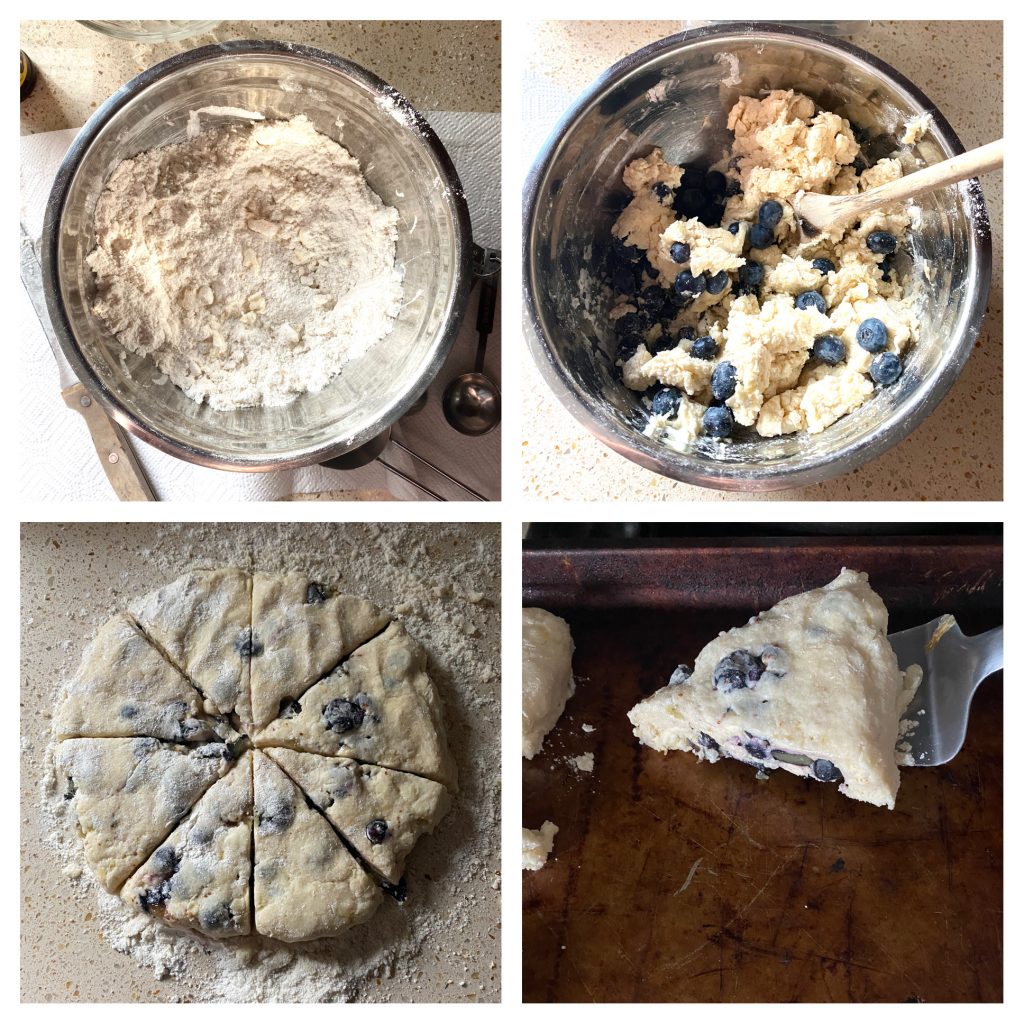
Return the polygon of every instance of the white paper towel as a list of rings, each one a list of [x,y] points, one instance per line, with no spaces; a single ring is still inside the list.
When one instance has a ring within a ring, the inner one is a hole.
[[[61,397],[56,365],[27,295],[19,286],[17,299],[22,375],[20,394],[21,497],[33,501],[115,500],[82,418],[65,406]],[[426,495],[376,463],[356,470],[341,472],[314,466],[295,471],[258,474],[230,473],[193,466],[134,439],[130,440],[158,498],[164,500],[244,501],[273,499],[295,493],[376,488],[385,488],[401,498],[422,499]],[[424,113],[451,156],[465,189],[477,243],[500,248],[500,114],[441,112]],[[21,221],[33,239],[41,234],[46,202],[57,169],[77,130],[67,130],[26,136],[21,139]],[[445,470],[479,490],[488,490],[478,476],[460,474],[458,465],[438,459],[432,452],[420,451]],[[476,344],[472,305],[455,349]],[[488,365],[501,350],[498,322],[489,344]],[[416,466],[389,455],[389,459],[419,478]],[[423,481],[436,490],[436,482],[427,471]],[[481,441],[489,448],[499,439],[490,435]],[[446,493],[460,496],[457,488]]]

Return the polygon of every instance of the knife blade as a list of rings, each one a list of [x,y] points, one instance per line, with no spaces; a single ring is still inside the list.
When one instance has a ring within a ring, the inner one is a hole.
[[[56,362],[62,397],[68,407],[78,412],[85,421],[101,464],[113,489],[120,500],[139,501],[153,501],[157,499],[123,431],[105,412],[76,377],[55,336],[46,306],[41,269],[34,245],[22,225],[21,234],[20,268],[22,282]]]

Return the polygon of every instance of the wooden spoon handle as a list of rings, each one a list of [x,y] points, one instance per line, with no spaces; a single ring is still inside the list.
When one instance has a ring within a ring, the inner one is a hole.
[[[924,168],[896,180],[868,190],[856,197],[846,208],[852,217],[889,204],[929,192],[941,187],[1002,167],[1004,143],[1001,139],[941,162]]]

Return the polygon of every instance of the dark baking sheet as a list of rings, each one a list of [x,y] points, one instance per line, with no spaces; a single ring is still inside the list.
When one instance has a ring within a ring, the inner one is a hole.
[[[687,752],[660,754],[636,742],[625,714],[634,703],[664,684],[676,663],[690,661],[713,636],[789,594],[829,582],[843,566],[865,571],[889,608],[892,632],[951,611],[969,634],[1002,621],[1002,549],[998,541],[983,537],[815,538],[673,542],[529,548],[523,554],[524,604],[544,606],[569,620],[576,644],[577,691],[541,753],[524,765],[523,824],[536,829],[547,818],[559,826],[553,860],[540,872],[523,872],[523,992],[525,1001],[997,1001],[1002,999],[1002,675],[985,682],[974,700],[966,746],[953,763],[936,769],[906,769],[894,812],[846,799],[833,787],[777,772],[765,783],[737,761],[701,765]],[[578,772],[566,759],[588,752],[596,755],[593,774]]]

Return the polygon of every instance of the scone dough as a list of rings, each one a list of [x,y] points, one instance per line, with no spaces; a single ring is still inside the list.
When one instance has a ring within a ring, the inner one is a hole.
[[[374,765],[367,765],[345,758],[327,757],[280,748],[267,748],[263,751],[271,757],[326,815],[337,831],[361,856],[363,860],[391,883],[396,884],[401,879],[406,859],[420,836],[431,833],[451,805],[447,789],[432,780]]]
[[[522,864],[523,870],[535,871],[544,867],[553,848],[554,837],[560,829],[550,821],[545,821],[540,830],[522,829]]]
[[[696,217],[677,220],[670,193],[681,185],[681,168],[666,162],[660,149],[627,165],[623,180],[634,196],[613,227],[613,236],[645,255],[650,269],[642,272],[639,291],[658,285],[669,301],[678,274],[728,274],[728,284],[715,295],[705,289],[670,317],[664,306],[652,326],[643,328],[636,351],[618,362],[626,387],[642,392],[653,386],[669,386],[681,392],[678,413],[651,415],[646,432],[672,446],[685,446],[703,431],[703,412],[714,401],[710,380],[717,365],[728,362],[736,369],[736,390],[725,402],[739,425],[752,427],[765,438],[800,431],[818,433],[865,402],[876,388],[867,370],[878,352],[868,352],[856,341],[857,329],[868,318],[880,318],[889,332],[885,350],[902,356],[917,338],[920,322],[896,269],[886,274],[882,255],[867,248],[869,234],[883,230],[901,240],[911,220],[905,203],[869,213],[854,225],[803,242],[790,202],[800,190],[842,195],[855,194],[902,176],[900,160],[886,157],[865,168],[851,123],[831,112],[817,109],[810,97],[777,89],[763,98],[741,97],[727,116],[734,140],[731,152],[715,166],[738,191],[727,200],[720,227],[707,226]],[[779,201],[784,212],[769,246],[758,249],[749,244],[749,233],[765,200]],[[835,367],[811,357],[814,339],[826,335],[842,339],[847,356]],[[718,355],[706,360],[692,356],[683,329],[718,342]],[[747,262],[761,264],[764,282],[745,295],[740,275]],[[621,293],[609,316],[614,321],[639,311],[637,296]],[[827,309],[795,308],[797,295],[818,291]],[[670,255],[675,242],[689,246],[689,259],[678,263]],[[811,264],[814,259],[827,258],[836,269],[823,274]]]
[[[297,572],[280,577],[225,568],[194,571],[143,597],[99,628],[54,715],[56,786],[83,841],[85,857],[100,884],[145,915],[219,939],[259,932],[288,942],[338,935],[367,918],[387,891],[401,899],[403,868],[419,836],[434,830],[449,808],[458,773],[447,743],[441,699],[427,673],[427,651],[368,600],[339,594]],[[263,730],[253,728],[253,709],[271,723]],[[257,749],[273,746],[276,763]]]
[[[258,750],[254,759],[255,855],[254,878],[254,910],[256,929],[262,934],[289,942],[304,941],[338,934],[370,917],[381,900],[381,891],[352,856],[321,814],[307,806],[303,794],[280,768]]]
[[[568,624],[558,616],[539,608],[523,608],[522,656],[523,662],[522,755],[529,760],[541,749],[545,737],[556,723],[575,687],[571,664],[574,647]]]
[[[456,769],[448,751],[440,699],[426,671],[426,652],[395,622],[380,635],[357,650],[325,679],[315,685],[256,736],[258,746],[283,746],[334,756],[346,757],[424,776],[454,790],[456,786]]]
[[[680,669],[673,681],[628,712],[637,738],[658,751],[688,749],[710,762],[727,755],[762,769],[781,768],[801,776],[840,782],[840,791],[855,799],[892,809],[899,785],[896,750],[900,717],[910,702],[921,673],[902,673],[887,637],[888,612],[863,573],[846,570],[825,587],[789,597],[744,625],[723,633],[700,652],[690,676]]]
[[[252,753],[246,751],[236,767],[207,791],[186,820],[166,839],[127,883],[120,894],[125,901],[158,917],[168,925],[193,928],[215,938],[249,934],[251,929],[250,884],[252,832]]]

